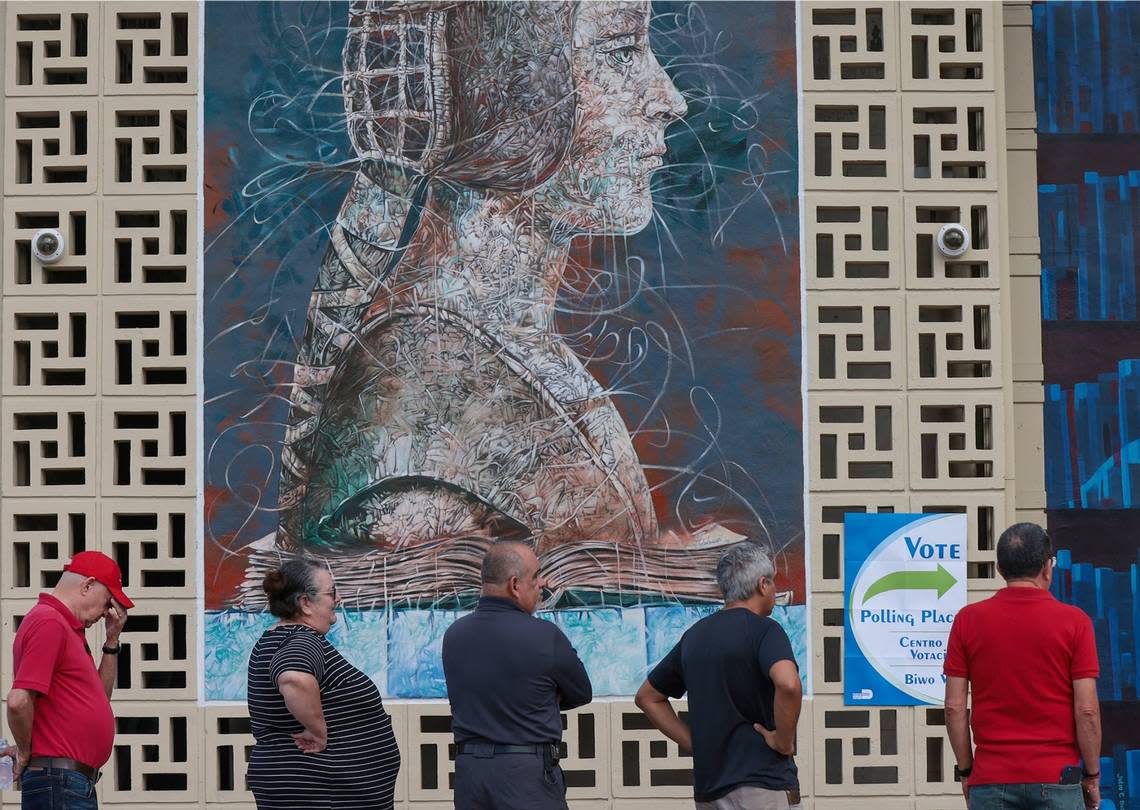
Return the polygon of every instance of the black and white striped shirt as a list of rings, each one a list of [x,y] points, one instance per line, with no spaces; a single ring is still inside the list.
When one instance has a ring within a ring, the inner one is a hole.
[[[394,785],[401,761],[390,719],[384,709],[378,688],[366,675],[347,661],[323,636],[303,624],[270,627],[256,643],[251,654],[248,673],[248,704],[253,734],[257,742],[250,759],[248,780],[260,810],[287,810],[327,808],[334,810],[389,810],[393,807]],[[328,734],[327,749],[318,755],[300,752],[291,735],[304,729],[288,709],[277,685],[277,678],[286,671],[309,672],[317,681]]]

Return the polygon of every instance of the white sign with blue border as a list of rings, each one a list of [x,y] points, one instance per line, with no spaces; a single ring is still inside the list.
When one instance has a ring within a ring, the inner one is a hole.
[[[844,519],[845,615],[844,691],[845,705],[942,705],[944,698],[943,666],[949,633],[955,615],[966,603],[966,565],[967,519],[965,514],[848,513]]]

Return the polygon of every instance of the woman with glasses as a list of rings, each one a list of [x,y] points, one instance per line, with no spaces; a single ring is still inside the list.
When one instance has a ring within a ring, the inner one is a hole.
[[[389,810],[393,807],[395,781],[401,760],[391,723],[376,685],[331,645],[325,637],[335,622],[338,598],[331,574],[322,564],[310,559],[295,559],[266,575],[263,584],[270,610],[280,620],[266,631],[251,650],[248,673],[248,704],[255,743],[246,777],[260,810],[279,808]]]

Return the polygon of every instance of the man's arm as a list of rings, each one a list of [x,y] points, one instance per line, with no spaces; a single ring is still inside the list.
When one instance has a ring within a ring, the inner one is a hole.
[[[1096,807],[1100,805],[1099,778],[1101,743],[1101,728],[1099,704],[1096,691],[1096,681],[1093,677],[1073,680],[1074,694],[1074,711],[1076,726],[1077,743],[1086,772],[1097,775],[1081,781],[1086,807]]]
[[[769,730],[760,723],[754,725],[755,730],[762,735],[770,748],[783,755],[790,756],[795,753],[796,741],[796,730],[802,703],[802,687],[798,670],[794,661],[784,659],[774,663],[768,672],[774,686],[774,704],[773,717],[776,729]]]
[[[678,745],[683,754],[692,754],[692,741],[690,728],[676,713],[667,696],[656,689],[647,679],[639,689],[635,697],[635,703],[643,712],[652,725],[667,737]]]
[[[973,759],[971,735],[968,718],[968,678],[948,675],[946,679],[944,706],[944,716],[949,740],[959,771],[971,769],[973,765]],[[969,790],[967,778],[962,778],[962,789],[964,797],[969,801]]]
[[[14,759],[13,777],[18,780],[31,755],[31,737],[34,714],[34,709],[37,693],[28,689],[12,688],[7,696],[7,718],[9,727],[17,753]]]
[[[566,636],[555,626],[554,653],[554,678],[559,698],[559,708],[567,711],[589,703],[592,699],[592,685],[584,665]]]
[[[117,648],[120,643],[120,635],[126,619],[126,611],[114,603],[105,612],[103,616],[105,624],[105,646]],[[106,696],[110,699],[117,679],[118,661],[118,654],[101,653],[101,657],[98,669],[99,674]]]

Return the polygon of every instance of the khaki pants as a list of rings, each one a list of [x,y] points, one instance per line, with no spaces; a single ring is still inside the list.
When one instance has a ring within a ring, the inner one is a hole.
[[[711,802],[696,802],[696,810],[800,810],[799,791],[770,790],[759,787],[746,785],[737,788],[724,796]],[[792,799],[796,800],[794,804],[790,803]]]

